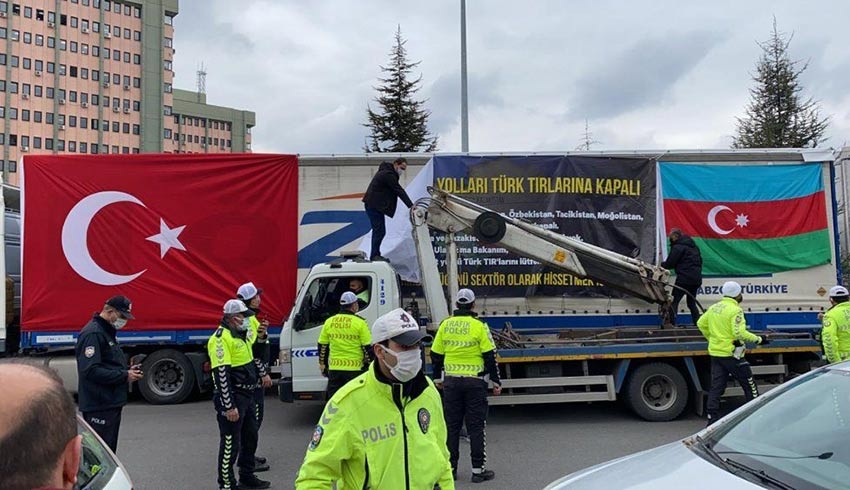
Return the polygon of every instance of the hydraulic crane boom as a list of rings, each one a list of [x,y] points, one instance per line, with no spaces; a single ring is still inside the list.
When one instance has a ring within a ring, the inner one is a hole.
[[[447,263],[448,283],[452,297],[457,289],[457,260],[453,234],[463,232],[472,234],[483,243],[499,246],[515,254],[573,274],[579,277],[594,280],[630,295],[660,305],[663,326],[672,325],[668,287],[669,270],[555,233],[523,220],[508,217],[444,191],[428,187],[431,197],[418,200],[411,211],[413,234],[417,249],[423,288],[432,313],[433,320],[438,323],[449,314],[442,288],[436,260],[430,240],[429,227],[447,234]]]

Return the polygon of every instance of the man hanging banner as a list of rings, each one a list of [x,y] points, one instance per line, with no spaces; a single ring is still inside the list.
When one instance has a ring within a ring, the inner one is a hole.
[[[753,276],[806,268],[828,263],[832,258],[821,164],[783,165],[717,166],[693,164],[660,163],[665,230],[677,228],[692,236],[699,247],[703,258],[703,274],[707,276]]]
[[[623,254],[650,262],[654,261],[656,222],[656,172],[653,160],[641,158],[576,157],[570,156],[438,156],[433,159],[433,179],[436,187],[515,218],[521,218],[555,232]],[[481,244],[473,236],[458,236],[460,261],[459,286],[474,288],[477,295],[494,297],[551,296],[608,296],[619,297],[623,295],[590,280],[581,279],[564,272],[545,267],[535,261],[515,256],[498,247]],[[445,248],[444,236],[434,236],[435,251],[440,262],[444,264]]]

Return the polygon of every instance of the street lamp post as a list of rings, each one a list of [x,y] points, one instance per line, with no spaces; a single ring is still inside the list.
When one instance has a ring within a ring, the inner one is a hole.
[[[466,30],[466,0],[461,0],[461,138],[462,152],[469,152],[468,115],[467,84],[467,63]]]

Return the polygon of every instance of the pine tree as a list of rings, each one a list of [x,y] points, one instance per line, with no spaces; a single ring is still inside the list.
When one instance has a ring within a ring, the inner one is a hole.
[[[774,17],[772,37],[767,41],[759,44],[763,52],[756,66],[757,72],[753,79],[756,83],[756,87],[750,90],[751,99],[744,118],[737,118],[737,134],[733,139],[732,148],[798,148],[815,147],[825,139],[823,136],[829,123],[828,118],[821,118],[819,105],[813,99],[801,100],[802,89],[798,78],[807,69],[807,64],[791,60],[788,51],[792,36],[787,37],[778,31]]]
[[[364,148],[366,152],[423,152],[437,151],[437,137],[430,134],[426,125],[431,112],[424,108],[424,102],[414,98],[422,79],[421,75],[415,80],[410,80],[410,73],[420,62],[408,62],[405,46],[406,41],[402,39],[400,25],[395,36],[395,44],[391,50],[389,67],[381,66],[381,70],[386,74],[386,78],[378,78],[382,85],[375,88],[379,95],[374,99],[380,108],[377,113],[367,106],[368,123],[363,125],[371,130]]]

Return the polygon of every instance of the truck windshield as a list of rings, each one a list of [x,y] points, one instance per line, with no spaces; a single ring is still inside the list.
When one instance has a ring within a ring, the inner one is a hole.
[[[830,369],[818,373],[789,386],[776,388],[783,391],[763,403],[753,402],[750,409],[739,413],[732,422],[707,438],[711,448],[734,468],[741,468],[741,476],[749,479],[776,480],[790,487],[801,489],[850,489],[850,399],[850,370]]]

